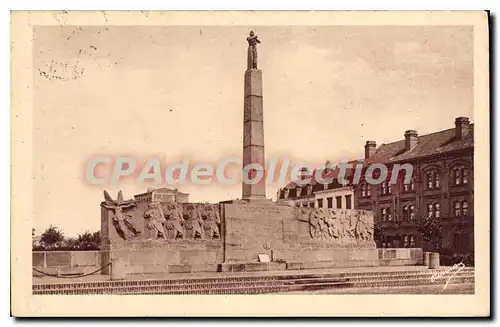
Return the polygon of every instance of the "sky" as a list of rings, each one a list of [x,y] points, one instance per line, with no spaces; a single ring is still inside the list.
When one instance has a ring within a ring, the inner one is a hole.
[[[89,185],[85,179],[86,164],[97,156],[132,156],[140,162],[153,157],[168,165],[189,158],[193,162],[216,163],[227,157],[241,157],[243,133],[243,80],[246,67],[247,44],[246,39],[251,26],[61,26],[43,26],[34,28],[34,80],[35,228],[38,235],[51,224],[58,226],[68,236],[100,229],[100,205],[104,188],[114,196],[121,189],[127,199],[153,185],[138,184],[132,177],[117,185]],[[288,158],[292,163],[306,162],[315,164],[363,157],[365,140],[375,140],[377,145],[403,139],[405,130],[416,129],[420,135],[454,127],[454,118],[462,116],[473,118],[473,27],[455,26],[260,26],[254,29],[261,42],[258,46],[258,58],[263,77],[264,132],[266,157]],[[178,190],[189,193],[191,202],[216,202],[241,197],[241,185],[212,185],[177,185]],[[279,182],[267,186],[267,196],[275,199]]]

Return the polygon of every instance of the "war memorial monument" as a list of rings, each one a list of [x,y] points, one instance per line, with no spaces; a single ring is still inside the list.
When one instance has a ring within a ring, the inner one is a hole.
[[[368,210],[297,207],[281,204],[266,197],[265,178],[258,183],[242,183],[242,198],[216,203],[191,203],[187,194],[166,188],[152,189],[128,199],[120,190],[116,196],[104,191],[104,199],[101,203],[101,249],[93,254],[77,253],[95,263],[87,266],[81,265],[72,257],[69,271],[81,270],[82,278],[69,283],[33,282],[33,294],[242,294],[336,289],[344,293],[354,288],[353,293],[361,293],[360,288],[367,290],[375,287],[438,286],[449,283],[444,279],[435,279],[431,268],[439,268],[439,257],[432,253],[424,253],[421,248],[377,248],[374,239],[374,213]],[[263,85],[263,73],[258,67],[257,46],[260,42],[257,36],[252,31],[248,37],[247,67],[244,76],[243,164],[243,174],[251,178],[260,174],[265,177]],[[474,283],[474,269],[461,267],[454,275],[454,283]],[[43,257],[42,264],[33,264],[39,277],[45,278],[48,270],[47,257]],[[57,274],[48,276],[58,277],[61,271],[58,267]]]
[[[257,184],[242,183],[242,199],[211,204],[190,203],[175,197],[160,197],[161,189],[138,195],[133,199],[125,200],[120,192],[116,201],[105,191],[105,201],[101,203],[101,236],[103,249],[110,255],[102,256],[102,265],[112,260],[123,261],[129,273],[224,272],[282,270],[316,268],[378,266],[380,261],[373,237],[374,222],[372,211],[349,209],[299,208],[276,204],[266,197],[265,181],[263,177]],[[263,74],[258,67],[257,50],[258,38],[252,30],[248,39],[247,67],[244,76],[243,167],[265,167],[264,145]],[[405,249],[400,257],[392,258],[404,265],[422,263],[422,249]],[[252,175],[266,173],[251,169],[242,173]]]

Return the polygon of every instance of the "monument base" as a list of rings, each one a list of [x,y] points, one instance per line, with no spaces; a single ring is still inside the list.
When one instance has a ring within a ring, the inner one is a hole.
[[[270,199],[259,197],[252,197],[250,198],[246,198],[242,199],[243,203],[249,204],[266,205],[273,205],[277,204]]]

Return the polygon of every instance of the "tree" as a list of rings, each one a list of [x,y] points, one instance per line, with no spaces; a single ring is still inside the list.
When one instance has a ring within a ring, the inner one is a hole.
[[[92,233],[88,232],[90,231],[85,231],[85,233],[78,236],[76,242],[79,250],[99,250],[100,246],[100,233],[99,231]]]
[[[58,248],[63,244],[64,240],[64,236],[62,231],[61,231],[56,227],[52,225],[50,225],[50,227],[41,235],[40,239],[40,243],[42,247],[46,250],[53,250]]]
[[[423,218],[419,221],[418,230],[422,237],[423,241],[427,242],[430,250],[439,250],[439,242],[441,235],[442,225],[440,219],[433,216]]]
[[[75,238],[71,237],[64,239],[64,249],[67,250],[74,250],[78,249],[78,240]]]

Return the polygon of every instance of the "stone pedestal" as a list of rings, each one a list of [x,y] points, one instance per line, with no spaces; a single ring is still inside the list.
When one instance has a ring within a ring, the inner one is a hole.
[[[111,272],[110,276],[111,280],[122,280],[126,278],[127,274],[127,268],[124,262],[121,258],[114,258],[113,260],[112,258]]]
[[[429,258],[429,268],[432,269],[436,269],[440,267],[440,257],[439,253],[437,253],[431,252]]]
[[[428,267],[429,266],[430,258],[430,252],[424,252],[423,263],[423,265]]]
[[[259,182],[255,183],[242,182],[242,200],[253,202],[266,199],[265,182],[265,168],[264,141],[263,116],[262,71],[255,69],[245,71],[244,97],[244,123],[243,146],[243,169],[249,165],[256,165],[250,169],[242,172],[252,180],[256,176],[262,176]]]

